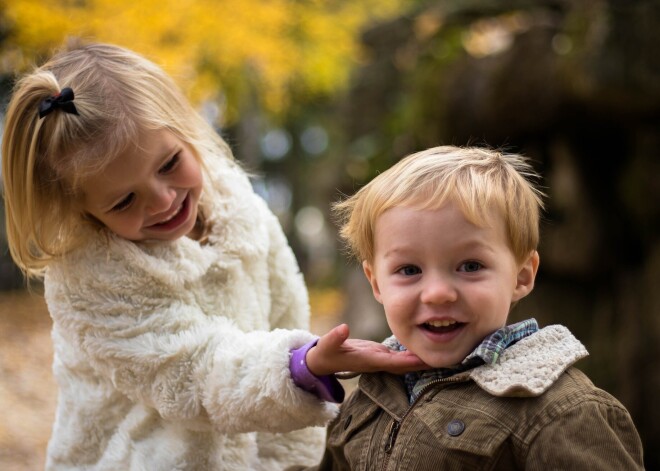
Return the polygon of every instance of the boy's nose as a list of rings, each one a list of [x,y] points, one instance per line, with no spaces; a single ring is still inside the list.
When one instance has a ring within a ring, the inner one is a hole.
[[[457,291],[449,278],[442,276],[435,276],[426,279],[427,281],[423,288],[421,296],[421,301],[426,304],[439,304],[456,301],[457,297]]]

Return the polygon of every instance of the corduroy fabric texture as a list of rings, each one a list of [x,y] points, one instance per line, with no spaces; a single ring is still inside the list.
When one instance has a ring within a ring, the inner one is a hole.
[[[613,396],[595,387],[584,374],[569,364],[584,354],[582,346],[562,326],[551,326],[523,339],[506,350],[502,356],[500,372],[510,373],[518,366],[533,364],[530,358],[541,357],[548,368],[542,371],[551,381],[542,393],[536,395],[538,371],[526,376],[522,367],[519,376],[509,377],[509,387],[502,387],[503,394],[496,396],[482,388],[468,372],[429,384],[411,407],[402,377],[388,374],[362,374],[358,388],[341,408],[340,414],[329,426],[325,455],[320,465],[311,469],[326,471],[359,470],[436,471],[443,470],[608,470],[615,471],[643,469],[641,441],[628,412]],[[559,332],[565,337],[563,347],[547,352],[547,342],[560,340]],[[502,377],[499,384],[507,383],[507,377]],[[490,369],[489,364],[478,368]]]

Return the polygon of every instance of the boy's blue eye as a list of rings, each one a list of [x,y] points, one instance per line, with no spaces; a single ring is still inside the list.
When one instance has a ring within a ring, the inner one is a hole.
[[[469,262],[464,262],[459,269],[459,271],[470,272],[474,272],[478,271],[483,267],[481,263],[474,261],[467,261]]]
[[[418,274],[421,273],[421,269],[419,267],[411,265],[407,265],[409,266],[405,266],[398,270],[398,272],[406,276],[413,276]]]
[[[166,174],[173,170],[179,160],[179,155],[177,152],[165,165],[159,169],[159,173],[164,174]]]
[[[131,193],[128,195],[113,207],[112,207],[111,211],[120,211],[127,208],[132,203],[135,196],[134,193]]]

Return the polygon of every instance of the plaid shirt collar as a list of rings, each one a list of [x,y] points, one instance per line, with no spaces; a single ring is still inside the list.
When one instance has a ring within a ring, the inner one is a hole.
[[[403,376],[411,403],[415,401],[424,387],[432,381],[449,377],[483,364],[495,364],[503,351],[523,338],[535,333],[538,329],[538,322],[532,318],[499,329],[489,335],[459,364],[452,367],[409,373]],[[397,343],[397,350],[405,350],[405,347]]]

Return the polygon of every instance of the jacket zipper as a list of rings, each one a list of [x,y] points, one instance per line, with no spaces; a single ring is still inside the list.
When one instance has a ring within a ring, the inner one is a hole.
[[[394,420],[391,423],[390,429],[388,434],[388,438],[387,442],[385,446],[385,451],[388,455],[390,454],[399,431],[401,422]]]
[[[450,377],[435,380],[428,383],[422,390],[417,398],[409,407],[405,412],[400,421],[393,419],[392,420],[384,450],[386,455],[383,465],[380,469],[386,470],[390,457],[400,429],[403,422],[422,397],[429,391],[431,387],[439,383],[446,382],[458,382],[466,380],[463,378]]]

